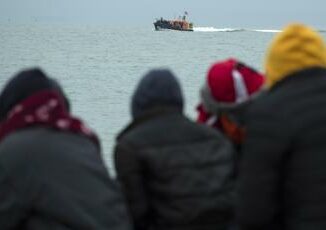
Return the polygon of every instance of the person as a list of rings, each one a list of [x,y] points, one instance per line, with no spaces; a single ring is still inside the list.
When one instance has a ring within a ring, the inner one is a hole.
[[[1,230],[12,229],[43,229],[101,229],[130,230],[130,224],[122,195],[118,189],[117,184],[110,179],[100,154],[100,143],[98,137],[80,120],[72,116],[69,110],[70,104],[62,89],[56,81],[48,77],[39,68],[23,70],[12,78],[5,86],[0,95],[0,220]]]
[[[326,169],[325,165],[326,157],[326,53],[325,44],[320,34],[305,25],[299,24],[291,24],[278,35],[272,43],[267,53],[266,64],[266,71],[268,92],[257,100],[249,109],[247,138],[244,144],[239,178],[237,218],[242,229],[276,229],[301,230],[312,229],[317,230],[326,229]]]
[[[170,70],[159,69],[150,71],[142,78],[133,95],[131,108],[133,121],[118,136],[114,155],[118,178],[122,185],[136,230],[154,229],[159,230],[206,230],[227,229],[228,225],[234,219],[234,197],[233,164],[234,153],[231,143],[218,132],[206,126],[195,123],[186,118],[182,113],[184,101],[179,83]]]
[[[245,136],[245,113],[251,103],[262,93],[265,79],[262,74],[241,62],[233,58],[231,58],[217,62],[210,67],[205,83],[201,90],[201,101],[197,108],[198,115],[197,118],[197,122],[205,124],[219,130],[230,139],[239,151]]]

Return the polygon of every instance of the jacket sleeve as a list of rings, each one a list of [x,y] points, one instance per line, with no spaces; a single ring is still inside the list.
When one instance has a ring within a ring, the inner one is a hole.
[[[24,194],[21,194],[18,187],[13,184],[12,178],[10,178],[8,173],[4,169],[0,164],[0,225],[2,230],[11,229],[15,229],[23,220],[26,216],[27,212],[27,207],[26,200],[24,200]]]
[[[114,156],[116,169],[118,178],[120,182],[127,201],[130,213],[134,222],[135,230],[144,230],[148,229],[149,211],[149,207],[143,173],[144,169],[141,163],[140,159],[137,158],[136,153],[129,148],[118,144],[115,149]]]
[[[284,116],[278,111],[269,111],[268,110],[251,110],[248,114],[247,138],[243,147],[243,153],[240,165],[240,170],[239,175],[237,208],[236,213],[241,229],[276,229],[278,218],[280,214],[280,206],[281,198],[280,189],[282,177],[283,158],[289,147],[289,142],[290,131],[289,122],[285,122]]]

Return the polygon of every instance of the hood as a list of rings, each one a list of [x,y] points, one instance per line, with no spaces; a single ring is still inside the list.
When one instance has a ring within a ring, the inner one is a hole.
[[[265,64],[265,68],[267,80],[267,86],[271,87],[279,81],[296,72],[313,67],[326,67],[326,51],[325,44],[320,34],[305,25],[299,24],[293,24],[286,27],[281,33],[276,36],[267,53]]]
[[[58,92],[63,98],[65,102],[67,109],[69,110],[70,105],[62,89],[57,82],[53,79],[47,77],[43,72],[43,71],[37,68],[33,68],[35,69],[31,69],[25,70],[20,72],[11,79],[9,81],[5,86],[0,95],[0,122],[6,118],[7,114],[14,106],[38,91],[46,90],[46,89],[50,90],[54,90]]]
[[[131,112],[134,119],[142,115],[147,111],[152,109],[156,107],[176,107],[182,110],[183,108],[183,98],[181,89],[180,85],[178,81],[171,71],[162,69],[164,70],[153,70],[147,73],[141,80],[136,88],[132,98],[131,107]]]

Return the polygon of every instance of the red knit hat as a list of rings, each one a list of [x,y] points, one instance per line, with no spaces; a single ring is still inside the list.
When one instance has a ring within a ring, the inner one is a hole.
[[[253,69],[234,59],[229,59],[224,61],[216,63],[209,69],[207,77],[207,86],[213,98],[216,102],[227,103],[225,104],[239,103],[243,102],[249,99],[251,95],[259,91],[262,87],[264,83],[264,76]]]

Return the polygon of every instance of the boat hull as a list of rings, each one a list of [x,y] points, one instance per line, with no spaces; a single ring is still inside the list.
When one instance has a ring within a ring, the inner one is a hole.
[[[191,32],[194,30],[191,28],[182,28],[181,26],[177,25],[176,26],[172,25],[166,21],[158,21],[154,23],[155,30],[158,31],[173,30],[182,31],[186,31]]]

